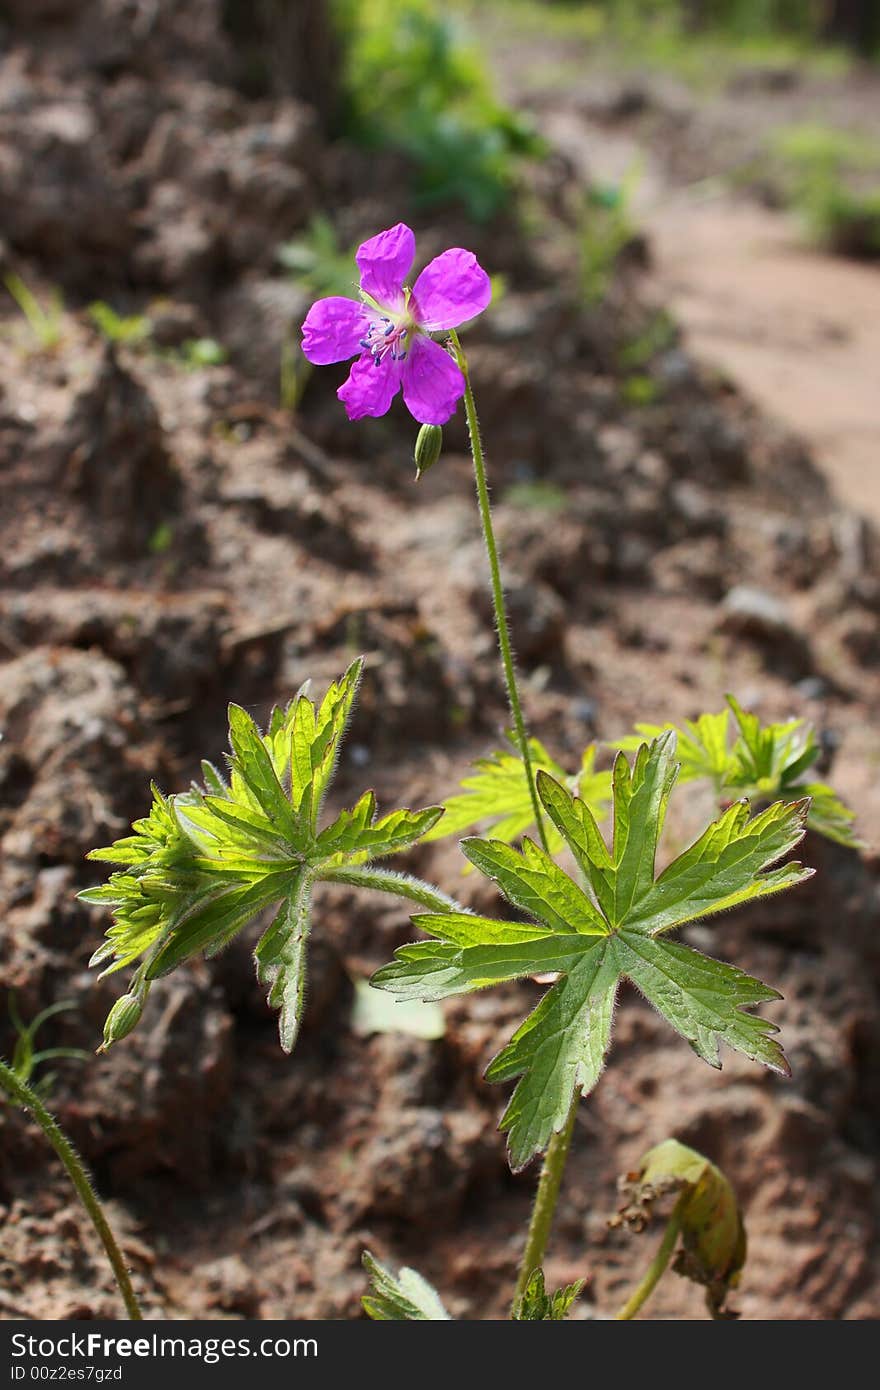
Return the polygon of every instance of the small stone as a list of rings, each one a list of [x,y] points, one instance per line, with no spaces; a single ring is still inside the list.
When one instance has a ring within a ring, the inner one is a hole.
[[[826,695],[828,690],[826,681],[821,676],[811,676],[797,682],[795,689],[804,700],[822,700]]]
[[[807,638],[795,626],[787,608],[779,599],[763,590],[744,585],[737,585],[726,594],[722,604],[722,613],[719,625],[721,630],[751,642],[762,649],[767,667],[793,677],[802,677],[812,672],[812,659]]]

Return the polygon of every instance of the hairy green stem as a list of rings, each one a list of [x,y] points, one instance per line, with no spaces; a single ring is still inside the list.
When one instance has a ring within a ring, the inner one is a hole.
[[[689,1190],[681,1193],[669,1219],[663,1238],[656,1254],[639,1284],[625,1304],[621,1308],[616,1315],[616,1320],[626,1320],[633,1319],[650,1296],[668,1266],[680,1231],[683,1209],[689,1195]]]
[[[484,539],[490,570],[494,612],[507,693],[517,741],[525,769],[537,829],[545,852],[548,847],[543,815],[538,798],[525,723],[519,693],[496,542],[488,490],[485,463],[477,413],[470,382],[467,361],[455,329],[449,331],[458,363],[465,380],[465,406],[474,467],[478,503]]]
[[[130,1320],[142,1320],[143,1315],[132,1285],[126,1264],[83,1163],[73,1146],[34,1091],[19,1078],[6,1063],[0,1060],[0,1087],[13,1102],[29,1111],[65,1167],[78,1196],[90,1219],[104,1247],[125,1305]]]
[[[477,413],[469,376],[468,363],[454,328],[450,334],[457,361],[465,381],[465,406],[473,460],[478,504],[489,565],[498,641],[514,728],[525,770],[536,825],[545,853],[549,850],[542,809],[538,798],[527,733],[519,693],[489,496],[485,463]],[[571,1139],[579,1095],[575,1095],[568,1115],[561,1131],[553,1136],[545,1155],[518,1277],[513,1307],[517,1307],[531,1275],[542,1263],[553,1220]]]
[[[535,1270],[542,1266],[555,1211],[572,1135],[580,1094],[576,1093],[562,1129],[552,1137],[545,1155],[518,1276],[513,1305],[515,1311]]]
[[[399,873],[395,871],[371,868],[339,868],[321,871],[321,881],[340,883],[375,890],[409,899],[431,910],[442,912],[465,912],[464,908],[453,898],[440,890],[412,876]]]

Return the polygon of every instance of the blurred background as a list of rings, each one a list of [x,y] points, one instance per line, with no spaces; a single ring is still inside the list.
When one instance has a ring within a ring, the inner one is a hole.
[[[746,1318],[865,1318],[880,1313],[876,1195],[880,1141],[880,962],[876,937],[880,660],[880,393],[880,7],[871,0],[555,0],[0,0],[0,1047],[39,1084],[96,1173],[150,1312],[179,1317],[357,1317],[363,1249],[422,1270],[460,1317],[504,1315],[536,1175],[509,1176],[496,1126],[505,1097],[481,1072],[538,992],[531,983],[447,1003],[426,1036],[359,1007],[364,981],[412,931],[402,907],[328,889],[315,919],[306,1023],[295,1056],[285,1058],[249,958],[256,934],[159,984],[138,1031],[104,1057],[91,1056],[117,986],[85,968],[108,923],[73,897],[101,877],[83,858],[147,809],[150,777],[173,793],[223,752],[228,699],[265,718],[311,676],[318,692],[362,651],[367,673],[334,793],[340,806],[371,785],[384,806],[441,800],[502,739],[505,717],[463,421],[449,424],[442,461],[415,486],[412,420],[398,403],[386,418],[350,426],[334,394],[348,368],[312,370],[299,353],[299,326],[316,296],[354,293],[356,245],[402,219],[417,230],[419,266],[450,245],[472,248],[493,278],[493,306],[465,339],[488,451],[513,626],[532,730],[567,767],[595,740],[601,765],[635,720],[677,720],[720,709],[729,690],[764,719],[805,717],[823,740],[823,774],[855,810],[864,853],[808,838],[803,857],[820,871],[805,889],[688,937],[773,983],[794,1078],[784,1082],[733,1056],[712,1073],[632,993],[623,997],[611,1067],[581,1113],[547,1273],[553,1286],[587,1276],[575,1317],[608,1314],[640,1274],[654,1245],[606,1227],[617,1205],[616,1176],[671,1133],[723,1164],[744,1203],[752,1253],[736,1303]],[[98,1250],[39,1134],[0,1108],[0,1316],[111,1317],[118,1307]],[[464,878],[454,842],[415,853],[412,868],[486,913],[499,908],[487,884]],[[700,1291],[670,1275],[646,1315],[704,1317]],[[669,853],[700,828],[712,804],[690,795],[670,815]]]

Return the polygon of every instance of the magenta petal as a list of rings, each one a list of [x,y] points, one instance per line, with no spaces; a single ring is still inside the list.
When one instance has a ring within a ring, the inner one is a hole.
[[[329,297],[317,301],[310,310],[302,327],[302,350],[307,359],[315,365],[325,365],[349,359],[361,352],[361,342],[376,315],[359,302],[340,297]]]
[[[420,274],[414,285],[411,309],[418,325],[430,332],[454,328],[480,314],[488,305],[491,299],[491,286],[489,278],[472,253],[460,248],[451,248],[432,260]]]
[[[361,245],[356,254],[356,261],[361,274],[361,289],[384,308],[397,309],[403,306],[403,285],[412,266],[415,253],[415,237],[411,229],[402,222],[378,234]]]
[[[403,365],[403,397],[409,411],[419,423],[442,425],[451,418],[465,390],[465,380],[459,368],[439,344],[418,334],[413,340],[411,349]]]
[[[400,388],[402,362],[398,359],[392,359],[389,354],[379,365],[370,354],[364,353],[352,366],[348,379],[338,390],[337,396],[344,403],[349,420],[356,421],[366,416],[377,417],[387,413],[395,396]]]

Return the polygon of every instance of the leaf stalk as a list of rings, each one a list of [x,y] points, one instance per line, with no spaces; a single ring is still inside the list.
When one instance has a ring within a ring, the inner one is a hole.
[[[379,891],[408,899],[434,912],[461,912],[465,910],[455,899],[414,876],[380,868],[354,866],[325,869],[320,874],[321,882],[343,884]]]

